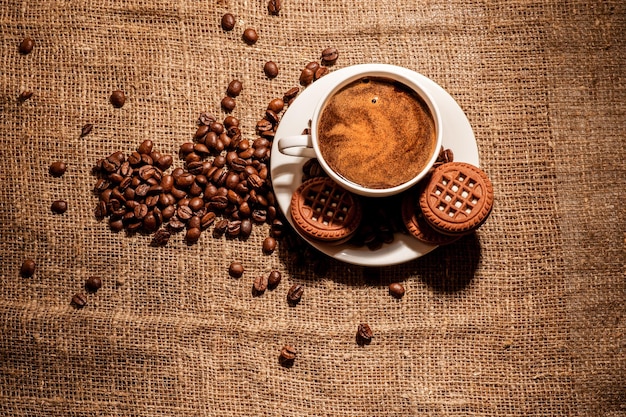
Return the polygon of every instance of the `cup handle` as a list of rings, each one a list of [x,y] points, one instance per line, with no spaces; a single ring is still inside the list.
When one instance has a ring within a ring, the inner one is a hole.
[[[285,155],[310,158],[316,158],[316,154],[313,147],[311,135],[299,135],[295,136],[290,136],[278,139],[278,150]]]

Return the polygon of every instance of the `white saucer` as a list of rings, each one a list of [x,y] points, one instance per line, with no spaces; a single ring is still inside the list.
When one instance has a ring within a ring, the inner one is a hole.
[[[347,67],[332,72],[316,81],[299,95],[284,113],[276,133],[271,152],[270,167],[273,187],[279,207],[293,228],[292,218],[288,215],[292,195],[302,182],[302,167],[307,159],[303,157],[286,156],[277,149],[277,138],[301,134],[308,125],[315,106],[336,78],[349,76],[355,67]],[[479,166],[478,148],[472,128],[465,114],[456,101],[441,87],[433,81],[418,73],[402,67],[393,67],[400,73],[409,78],[419,79],[426,86],[442,112],[443,126],[443,146],[453,151],[455,161],[460,161]],[[438,246],[426,244],[406,234],[396,233],[393,242],[373,251],[365,247],[357,247],[349,244],[329,245],[313,242],[302,236],[311,245],[325,254],[346,263],[367,266],[387,266],[403,263],[420,257],[434,250]]]

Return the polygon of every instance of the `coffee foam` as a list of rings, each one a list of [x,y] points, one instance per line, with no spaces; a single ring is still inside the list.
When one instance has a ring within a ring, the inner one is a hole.
[[[321,113],[318,129],[318,140],[321,153],[324,159],[331,169],[346,179],[367,188],[380,189],[389,188],[403,184],[419,174],[431,159],[436,143],[436,137],[434,121],[427,106],[422,99],[407,87],[390,79],[373,77],[358,80],[341,89],[330,98]]]

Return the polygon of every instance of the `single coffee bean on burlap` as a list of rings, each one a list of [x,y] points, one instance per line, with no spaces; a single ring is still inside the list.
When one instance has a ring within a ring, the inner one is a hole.
[[[56,214],[61,214],[65,213],[68,207],[67,203],[63,200],[57,200],[52,203],[51,208],[52,212]]]
[[[357,337],[357,343],[360,345],[370,344],[373,337],[373,333],[369,325],[365,323],[360,323],[358,326],[356,339]]]
[[[171,236],[171,233],[167,230],[163,228],[160,228],[160,229],[156,231],[151,242],[151,246],[165,246],[168,242]]]
[[[221,106],[223,110],[227,112],[231,112],[236,106],[236,102],[233,97],[225,96],[221,101]]]
[[[117,108],[120,108],[124,106],[126,98],[124,92],[120,90],[114,90],[111,95],[110,97],[110,101],[113,106]]]
[[[281,0],[269,0],[267,6],[269,14],[272,15],[278,16],[280,11],[282,7]]]
[[[326,65],[332,65],[336,63],[339,54],[337,49],[332,47],[331,47],[324,49],[322,52],[321,59],[323,64]]]
[[[36,264],[34,260],[30,259],[25,259],[27,260],[24,260],[20,268],[20,275],[25,278],[28,278],[33,276],[35,272],[36,268]]]
[[[242,37],[245,43],[249,45],[251,45],[255,44],[258,40],[258,35],[255,29],[251,28],[246,28],[243,33]]]
[[[234,278],[240,278],[243,274],[245,271],[245,269],[242,263],[238,261],[232,261],[229,267],[229,275]]]
[[[271,100],[268,104],[267,109],[270,110],[274,111],[276,113],[280,113],[284,108],[284,100],[279,98],[276,98]]]
[[[263,294],[266,290],[268,286],[268,277],[264,275],[260,275],[255,278],[253,285],[253,293],[257,296]]]
[[[34,93],[32,91],[28,91],[28,90],[26,91],[22,91],[18,97],[18,99],[20,102],[24,102],[28,100],[32,97]]]
[[[49,168],[49,172],[52,176],[56,177],[60,177],[66,172],[67,166],[65,162],[60,161],[56,161],[51,164]]]
[[[27,37],[22,40],[22,41],[19,46],[19,52],[24,55],[26,55],[33,51],[34,43],[33,38]]]
[[[231,97],[236,97],[242,92],[243,86],[242,82],[236,79],[230,82],[227,88],[227,94]],[[220,132],[216,132],[217,134],[222,133]]]
[[[81,293],[77,293],[72,297],[71,302],[76,308],[80,308],[84,307],[87,303],[87,299],[85,295]]]
[[[301,300],[302,296],[304,292],[304,288],[302,285],[298,284],[293,284],[289,289],[287,295],[287,300],[289,305],[294,306],[298,304]]]
[[[226,13],[222,16],[221,21],[221,25],[222,29],[226,31],[230,31],[234,29],[236,22],[235,16],[230,13]]]
[[[279,359],[280,364],[285,367],[289,367],[293,366],[297,353],[295,348],[290,345],[284,345],[280,352]]]
[[[81,138],[86,136],[91,132],[93,128],[93,124],[89,123],[86,124],[82,126],[80,136]]]
[[[266,76],[271,79],[276,77],[279,73],[279,69],[276,63],[272,61],[267,61],[264,65],[263,69]]]
[[[275,288],[280,284],[282,276],[280,272],[276,270],[273,270],[269,273],[268,278],[268,287],[271,289]]]
[[[399,283],[395,282],[396,283],[391,283],[389,286],[389,294],[394,297],[398,299],[403,297],[405,293],[405,289],[403,285]]]
[[[95,292],[102,287],[102,281],[100,277],[96,276],[92,276],[88,278],[87,278],[85,282],[85,287],[87,291],[91,292]]]

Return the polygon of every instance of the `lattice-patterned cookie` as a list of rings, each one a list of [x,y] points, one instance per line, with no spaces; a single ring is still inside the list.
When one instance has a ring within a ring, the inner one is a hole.
[[[424,191],[420,197],[419,204],[425,219],[433,228],[443,233],[451,235],[461,235],[466,234],[476,229],[486,220],[490,213],[493,205],[493,188],[490,180],[482,170],[470,164],[459,162],[452,162],[441,165],[434,171]]]
[[[360,200],[353,194],[342,188],[328,177],[317,177],[306,181],[294,192],[291,202],[290,213],[296,228],[305,236],[318,241],[328,243],[342,243],[349,239],[357,229],[362,217],[362,210]]]
[[[418,190],[412,189],[404,193],[402,204],[402,218],[405,226],[410,235],[425,243],[435,245],[443,245],[451,243],[459,239],[460,235],[456,236],[444,234],[432,228],[424,218],[418,202],[420,196],[423,191],[423,187],[420,187]]]

